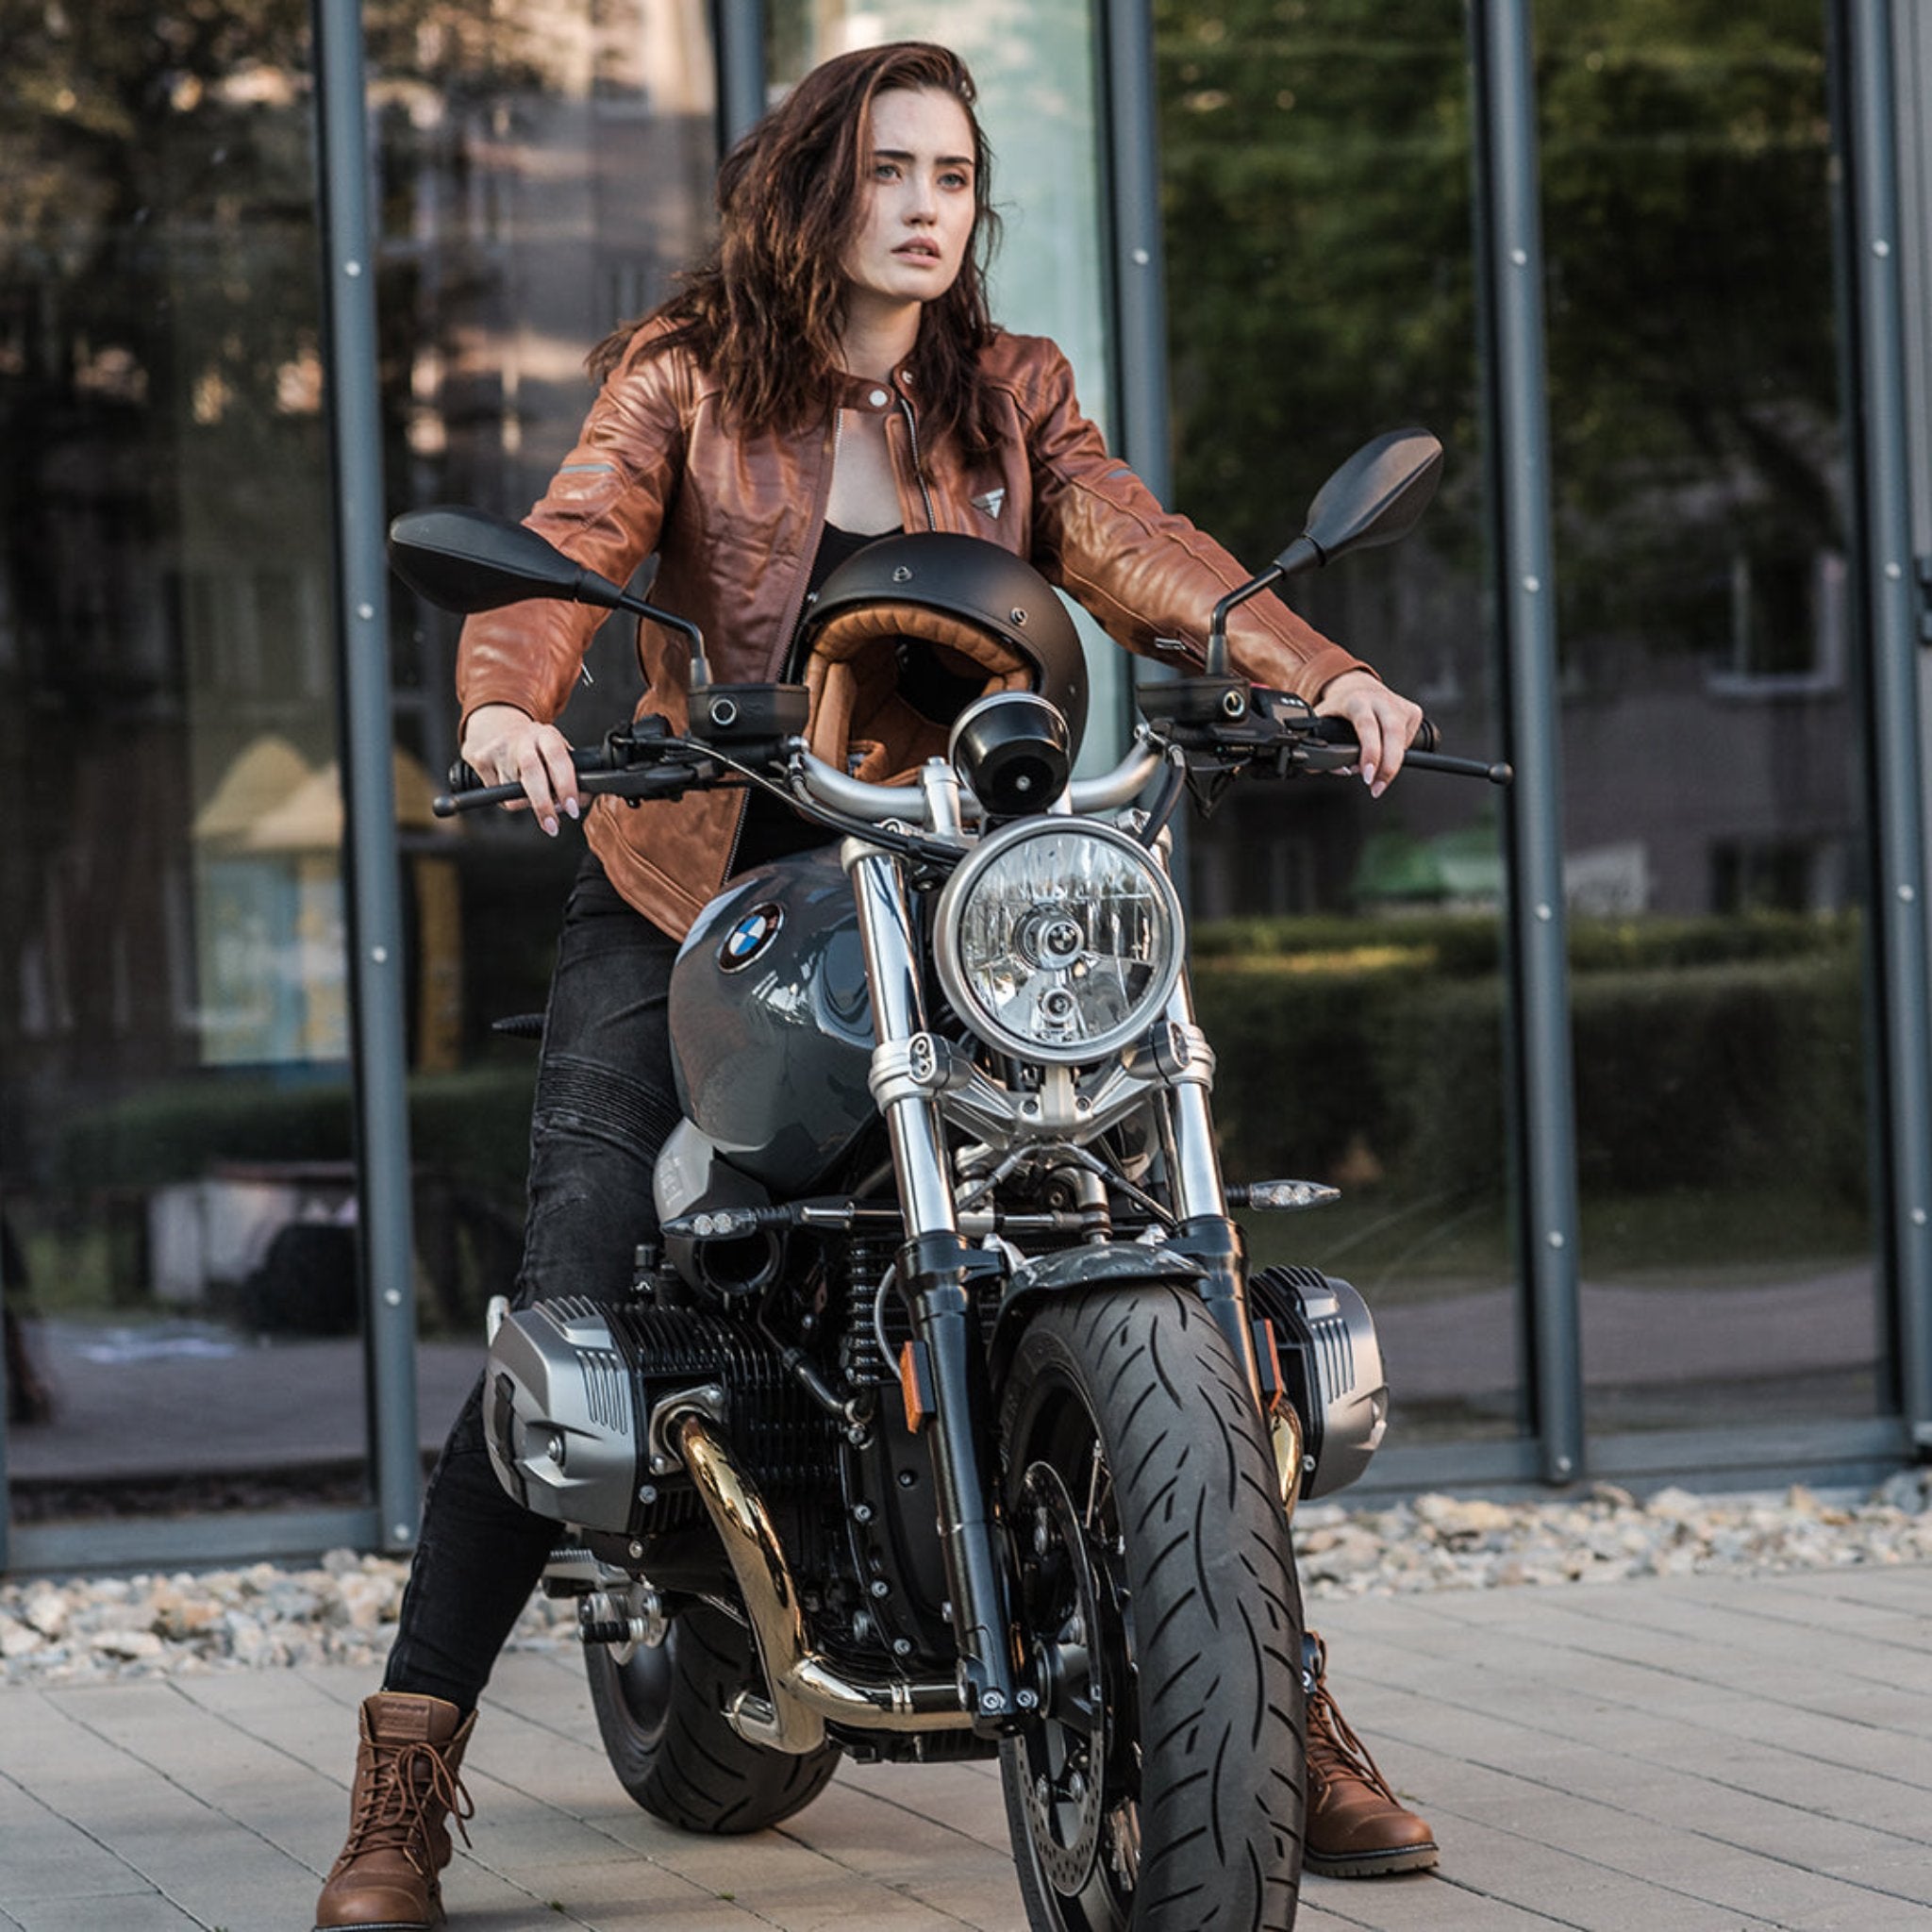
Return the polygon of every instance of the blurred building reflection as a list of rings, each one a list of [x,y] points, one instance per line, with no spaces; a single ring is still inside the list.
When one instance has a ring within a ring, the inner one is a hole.
[[[335,586],[310,42],[302,8],[158,6],[138,24],[61,0],[4,7],[9,78],[0,147],[0,755],[13,811],[0,856],[0,1158],[14,1523],[366,1504],[370,1457],[359,1321]],[[1840,9],[1792,0],[1757,8],[1528,5],[1537,40],[1558,670],[1562,891],[1570,922],[1584,1369],[1595,1433],[1744,1427],[1767,1414],[1870,1431],[1899,1423],[1896,1290],[1874,1190],[1871,627],[1862,598],[1843,171],[1850,125]],[[709,7],[697,0],[381,0],[365,8],[385,481],[391,510],[442,500],[519,513],[541,490],[588,407],[585,351],[663,297],[708,236],[726,54],[758,63],[770,95],[842,46],[914,32],[952,39],[979,72],[1008,237],[994,288],[1003,319],[1064,343],[1096,418],[1121,416],[1123,315],[1151,252],[1120,228],[1108,162],[1121,19],[1087,1]],[[1422,420],[1449,449],[1442,492],[1418,537],[1298,592],[1308,615],[1424,701],[1459,751],[1496,749],[1507,716],[1494,614],[1499,475],[1469,10],[1457,0],[1156,0],[1146,13],[1163,207],[1174,502],[1254,561],[1279,549],[1322,475],[1374,430]],[[1320,1225],[1256,1224],[1257,1252],[1320,1258],[1371,1294],[1398,1370],[1397,1439],[1515,1451],[1531,1438],[1507,911],[1521,885],[1493,793],[1415,777],[1379,803],[1337,782],[1244,792],[1189,839],[1200,999],[1218,1041],[1229,1169],[1340,1180],[1348,1203]],[[443,827],[426,802],[454,751],[454,621],[396,592],[391,625],[425,1438],[473,1370],[475,1323],[515,1267],[530,1058],[491,1024],[539,1007],[573,851],[504,816]],[[1911,204],[1932,208],[1932,27],[1898,8],[1894,35]],[[637,688],[628,637],[607,633],[565,724],[589,739],[629,710]],[[1127,709],[1117,655],[1096,642],[1115,713]],[[1907,237],[1913,290],[1928,283],[1923,218]],[[761,16],[762,46],[724,45]]]

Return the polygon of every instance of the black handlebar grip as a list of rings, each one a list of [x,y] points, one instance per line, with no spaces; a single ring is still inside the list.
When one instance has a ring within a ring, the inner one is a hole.
[[[1324,716],[1315,719],[1306,727],[1309,735],[1324,742],[1339,745],[1353,745],[1357,740],[1353,724],[1343,717]],[[1422,752],[1435,752],[1441,741],[1441,732],[1433,721],[1424,716],[1408,748]]]

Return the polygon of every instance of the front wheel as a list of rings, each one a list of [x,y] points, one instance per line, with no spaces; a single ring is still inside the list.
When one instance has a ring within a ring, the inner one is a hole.
[[[723,1713],[732,1695],[756,1678],[750,1634],[743,1626],[708,1605],[687,1608],[672,1619],[662,1644],[637,1646],[622,1663],[608,1646],[591,1644],[585,1651],[590,1690],[608,1757],[626,1791],[642,1809],[687,1831],[724,1835],[755,1832],[786,1819],[812,1802],[836,1772],[841,1754],[836,1743],[802,1757],[780,1752],[741,1738]]]
[[[1030,1321],[1018,1344],[1001,1407],[1004,1501],[1015,1548],[1019,1614],[1042,1686],[1041,1716],[1002,1749],[1003,1779],[1021,1889],[1037,1932],[1286,1932],[1294,1920],[1304,1818],[1302,1616],[1289,1529],[1254,1399],[1208,1308],[1186,1291],[1151,1286],[1048,1303]]]

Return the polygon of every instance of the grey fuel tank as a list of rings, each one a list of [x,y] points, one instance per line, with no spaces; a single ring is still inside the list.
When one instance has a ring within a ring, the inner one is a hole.
[[[876,1116],[867,1083],[874,1038],[862,948],[849,887],[833,846],[754,869],[707,907],[688,935],[674,968],[669,1003],[670,1030],[680,1100],[686,1114],[731,1165],[762,1183],[775,1199],[808,1191],[823,1182],[842,1153]]]

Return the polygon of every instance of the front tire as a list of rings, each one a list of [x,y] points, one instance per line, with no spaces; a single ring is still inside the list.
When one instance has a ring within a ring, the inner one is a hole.
[[[807,1807],[832,1778],[842,1754],[835,1743],[801,1757],[780,1752],[739,1737],[723,1713],[732,1695],[758,1678],[749,1631],[710,1606],[697,1605],[677,1614],[659,1646],[639,1645],[622,1664],[608,1645],[586,1645],[585,1658],[591,1694],[608,1757],[625,1790],[642,1809],[686,1831],[717,1835],[747,1834],[776,1824]]]
[[[1304,1819],[1302,1616],[1289,1529],[1254,1398],[1208,1309],[1188,1291],[1158,1285],[1048,1303],[1029,1322],[1017,1346],[1002,1406],[1003,1493],[1017,1557],[1019,1612],[1043,1680],[1042,1717],[1002,1747],[1003,1780],[1022,1891],[1037,1932],[1286,1932],[1295,1918]]]

